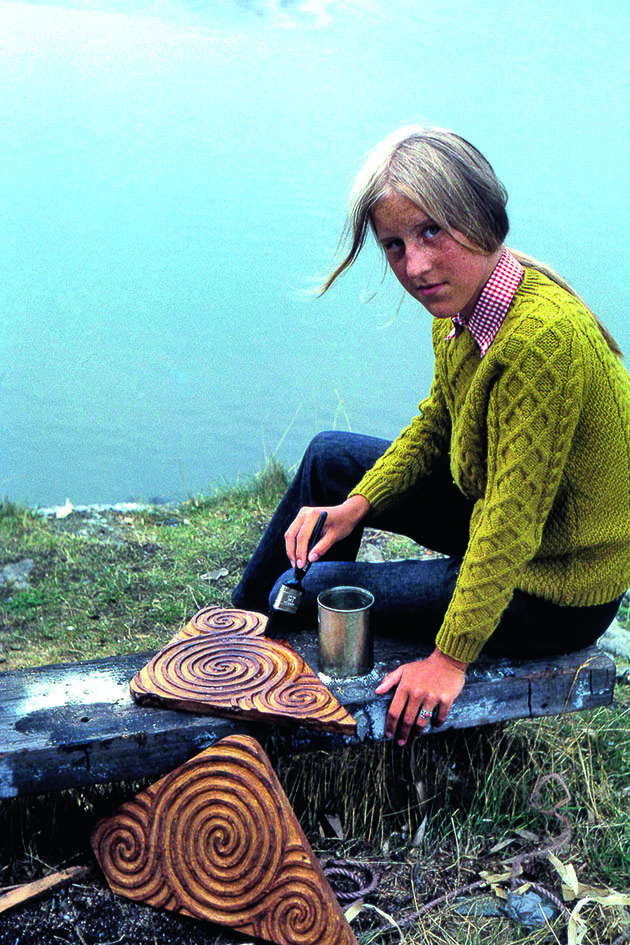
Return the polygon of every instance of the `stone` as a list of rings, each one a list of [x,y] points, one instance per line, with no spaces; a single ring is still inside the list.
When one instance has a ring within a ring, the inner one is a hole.
[[[529,928],[544,928],[547,924],[558,916],[560,911],[549,899],[530,889],[523,893],[509,892],[504,908],[505,914]]]
[[[630,633],[615,619],[612,624],[599,640],[598,645],[614,660],[617,670],[617,678],[626,676],[630,667]]]
[[[18,562],[4,566],[0,572],[0,588],[10,588],[17,591],[28,589],[29,587],[28,579],[34,567],[34,560],[27,558]]]

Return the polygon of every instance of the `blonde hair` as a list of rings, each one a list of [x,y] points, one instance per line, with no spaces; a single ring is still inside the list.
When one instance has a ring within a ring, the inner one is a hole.
[[[340,241],[342,259],[320,285],[320,294],[325,293],[354,262],[364,246],[369,231],[374,232],[373,209],[380,200],[396,192],[417,204],[442,228],[452,234],[458,230],[479,252],[491,254],[503,244],[509,230],[509,222],[506,210],[507,192],[484,156],[467,140],[446,129],[406,126],[388,136],[370,152],[357,176],[351,193],[348,213]],[[523,266],[536,269],[585,304],[572,287],[549,266],[519,251],[510,250]],[[616,355],[621,355],[621,350],[610,333],[595,315],[591,312],[610,348]]]

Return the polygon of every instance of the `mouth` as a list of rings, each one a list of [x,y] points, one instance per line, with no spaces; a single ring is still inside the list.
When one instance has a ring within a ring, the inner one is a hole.
[[[426,284],[417,286],[416,290],[420,296],[425,297],[429,297],[438,292],[446,283],[440,282],[441,283]]]

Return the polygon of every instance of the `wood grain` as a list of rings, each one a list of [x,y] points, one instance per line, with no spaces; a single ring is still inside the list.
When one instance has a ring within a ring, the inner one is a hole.
[[[356,723],[305,662],[292,648],[275,640],[241,635],[226,636],[204,633],[187,638],[173,640],[134,676],[130,684],[131,697],[140,705],[164,707],[269,722],[296,722],[315,729],[349,735],[356,734]]]
[[[0,913],[10,910],[19,905],[23,905],[71,884],[90,877],[93,870],[92,866],[75,866],[61,871],[57,871],[43,878],[8,889],[0,889]],[[20,941],[18,936],[16,942]]]
[[[97,825],[90,842],[112,891],[129,899],[216,923],[283,945],[356,945],[356,941],[262,748],[252,737],[236,735],[225,738],[155,784]]]

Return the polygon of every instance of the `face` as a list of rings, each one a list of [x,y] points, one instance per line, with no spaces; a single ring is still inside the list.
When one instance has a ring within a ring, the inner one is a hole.
[[[484,286],[501,256],[502,248],[491,254],[475,251],[463,235],[455,231],[456,239],[432,220],[421,207],[402,195],[393,194],[377,202],[372,214],[378,241],[384,250],[389,266],[405,290],[425,307],[436,318],[447,318],[459,313],[465,318],[470,315]]]

